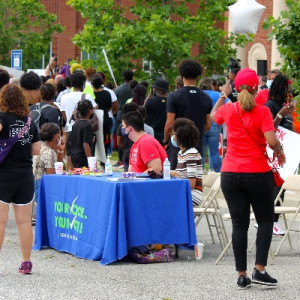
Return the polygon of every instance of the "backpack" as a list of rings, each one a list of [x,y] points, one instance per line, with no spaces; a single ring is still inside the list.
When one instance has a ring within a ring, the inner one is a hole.
[[[47,107],[52,107],[52,105],[48,104],[46,104],[41,107],[41,102],[39,102],[35,104],[36,106],[36,108],[32,110],[31,109],[30,116],[31,118],[34,123],[35,123],[39,133],[40,130],[40,119],[42,112],[42,110],[46,108]]]

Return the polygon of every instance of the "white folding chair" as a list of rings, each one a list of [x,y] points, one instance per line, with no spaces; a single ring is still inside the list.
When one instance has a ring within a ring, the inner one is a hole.
[[[300,175],[289,175],[285,180],[275,200],[275,213],[278,214],[282,214],[284,222],[286,229],[285,235],[283,236],[279,245],[276,251],[275,252],[275,256],[278,254],[286,238],[288,238],[291,250],[292,248],[293,250],[290,234],[290,232],[300,232],[300,230],[294,229],[292,229],[292,228],[300,210],[300,199],[295,199],[296,203],[297,201],[297,206],[292,207],[286,206],[282,206],[282,201],[281,197],[280,197],[283,191],[284,190],[296,192],[300,192]],[[288,225],[286,214],[292,214],[292,219]],[[276,204],[279,200],[281,206],[276,206]]]
[[[222,217],[216,197],[217,194],[220,190],[220,173],[209,173],[205,179],[203,183],[203,187],[210,188],[208,194],[204,197],[202,202],[199,207],[194,207],[195,225],[197,227],[204,215],[206,219],[213,243],[215,243],[213,234],[212,227],[215,227],[220,243],[222,250],[228,242],[227,232],[226,231]],[[213,222],[211,224],[209,217],[212,216]]]
[[[217,265],[224,256],[228,250],[232,243],[232,239],[230,239],[219,256],[215,263]],[[275,258],[273,252],[270,246],[269,252],[269,256],[270,264],[272,264]],[[223,216],[224,221],[225,220],[231,220],[231,217],[229,213],[225,214]],[[249,251],[250,253],[255,244],[256,240],[256,238],[255,238],[253,243],[250,247]],[[251,221],[255,220],[255,218],[254,213],[251,213],[250,218]]]

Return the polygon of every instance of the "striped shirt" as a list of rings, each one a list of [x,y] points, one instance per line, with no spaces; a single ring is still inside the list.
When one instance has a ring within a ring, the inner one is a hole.
[[[191,148],[184,152],[183,154],[181,149],[178,154],[178,163],[176,169],[177,173],[180,178],[184,178],[191,179],[196,178],[196,184],[194,189],[192,189],[192,198],[194,206],[198,206],[201,204],[203,196],[202,189],[202,181],[203,169],[202,158],[197,149],[195,148]]]

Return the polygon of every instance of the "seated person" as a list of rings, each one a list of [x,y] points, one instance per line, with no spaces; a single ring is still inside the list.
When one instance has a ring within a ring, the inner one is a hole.
[[[35,193],[34,198],[36,203],[38,199],[38,195],[40,183],[40,181],[43,175],[51,174],[55,174],[55,169],[54,164],[58,161],[63,161],[65,144],[61,143],[60,129],[57,123],[50,122],[46,123],[41,126],[40,136],[41,140],[45,143],[42,144],[40,154],[33,157],[33,171],[35,179]],[[33,209],[33,222],[35,218],[35,209]]]
[[[144,124],[143,120],[141,116],[138,112],[129,112],[122,117],[122,133],[134,142],[130,150],[129,167],[128,171],[140,173],[148,171],[154,171],[157,173],[161,173],[163,168],[163,163],[167,155],[164,149],[156,139],[148,134],[145,133],[144,128]]]
[[[122,134],[122,124],[120,123],[119,127],[118,127],[116,132],[117,138],[117,143],[118,149],[121,154],[121,155],[125,173],[126,172],[128,171],[129,163],[129,156],[131,147],[133,143],[127,136],[123,135]],[[128,103],[123,106],[121,111],[122,115],[122,116],[131,111],[138,111],[139,107],[136,103]]]
[[[201,156],[196,148],[198,144],[200,134],[198,129],[195,125],[193,121],[183,118],[176,119],[172,128],[172,132],[171,141],[174,146],[180,148],[180,151],[178,153],[178,161],[176,171],[171,172],[172,176],[189,179],[191,187],[192,193],[192,200],[194,206],[198,206],[201,204],[203,197],[202,181],[203,169],[202,157]]]

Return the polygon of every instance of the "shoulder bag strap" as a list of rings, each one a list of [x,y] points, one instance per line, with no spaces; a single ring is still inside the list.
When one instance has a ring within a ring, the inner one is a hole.
[[[25,133],[25,132],[29,130],[31,123],[31,118],[29,115],[28,118],[27,122],[24,126],[22,130],[18,133],[18,139],[21,139]]]
[[[236,103],[235,103],[233,104],[236,112],[239,118],[239,119],[245,130],[248,135],[257,147],[258,148],[259,148],[261,152],[262,150],[263,155],[266,157],[270,164],[274,167],[273,163],[266,152],[261,149],[257,144],[246,128],[243,122],[236,106]]]

